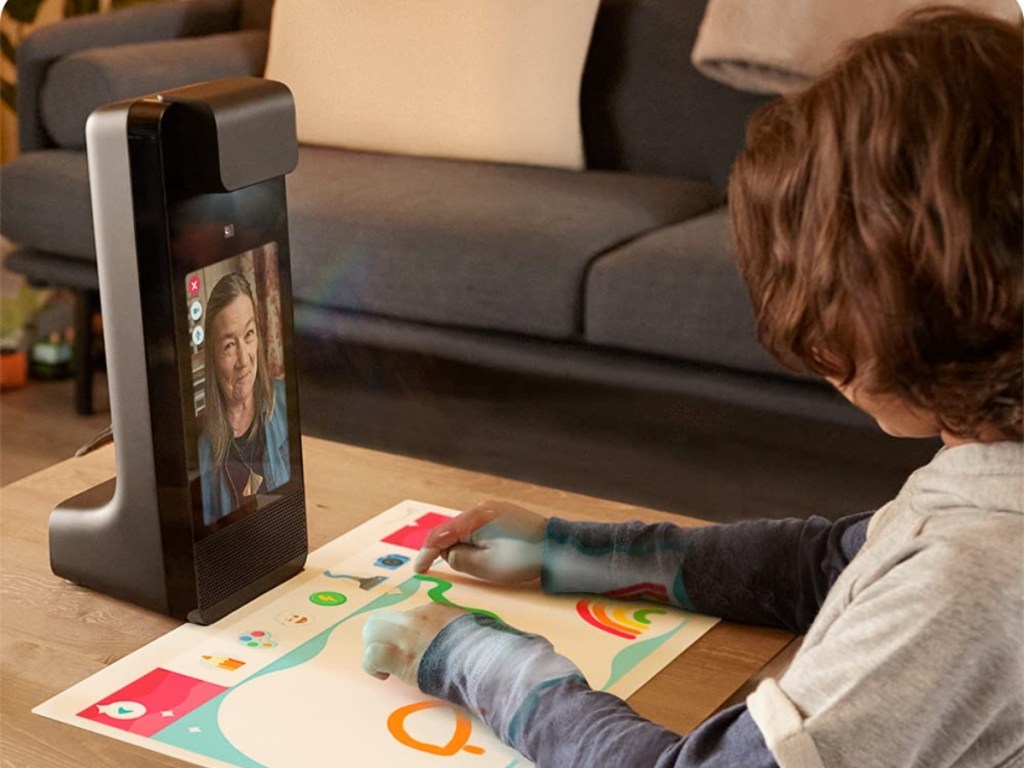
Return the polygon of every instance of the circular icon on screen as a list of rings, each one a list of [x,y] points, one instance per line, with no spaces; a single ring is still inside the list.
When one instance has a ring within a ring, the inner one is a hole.
[[[261,630],[254,630],[238,636],[238,642],[243,645],[250,648],[267,649],[272,648],[277,646],[277,641],[272,638],[271,633]]]
[[[197,347],[201,345],[204,339],[204,330],[202,326],[197,325],[192,329],[192,333],[191,335],[193,344]]]
[[[398,554],[391,554],[380,557],[375,562],[375,566],[391,570],[394,570],[409,562],[409,558],[406,556]]]
[[[190,295],[195,296],[199,294],[201,287],[201,282],[199,276],[192,276],[188,278],[187,283],[188,291]]]
[[[309,596],[309,600],[313,603],[318,605],[330,607],[339,606],[347,601],[346,596],[340,593],[331,591],[324,591],[315,593]]]
[[[190,304],[189,311],[190,316],[193,321],[198,321],[202,317],[203,311],[202,303],[196,299]]]
[[[279,614],[276,619],[279,623],[285,625],[302,626],[311,623],[311,618],[305,614],[297,612],[286,611]]]

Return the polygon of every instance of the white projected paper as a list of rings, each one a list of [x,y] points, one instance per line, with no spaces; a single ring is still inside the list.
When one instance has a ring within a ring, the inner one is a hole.
[[[442,562],[425,575],[414,575],[411,561],[429,529],[458,512],[407,500],[310,554],[305,572],[210,626],[183,625],[32,710],[38,714],[202,766],[250,768],[336,768],[337,764],[454,768],[521,768],[530,764],[464,711],[392,679],[381,683],[363,672],[361,631],[369,614],[380,609],[410,609],[433,600],[491,614],[523,630],[543,635],[579,666],[592,687],[628,697],[716,623],[715,619],[647,602],[615,600],[601,596],[549,596],[534,586],[513,588],[486,583],[455,573]]]

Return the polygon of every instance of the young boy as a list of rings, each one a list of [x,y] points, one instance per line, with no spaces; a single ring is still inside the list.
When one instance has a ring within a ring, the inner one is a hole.
[[[381,679],[391,674],[478,714],[502,739],[541,766],[784,766],[987,766],[1024,765],[1024,646],[1022,368],[1022,188],[1022,40],[1020,27],[947,8],[914,14],[892,30],[858,41],[829,73],[806,90],[768,105],[751,121],[746,148],[734,166],[729,193],[738,256],[765,344],[785,363],[821,374],[893,436],[941,436],[945,446],[880,510],[831,522],[816,518],[682,529],[669,525],[571,523],[500,503],[483,504],[432,532],[416,563],[421,572],[440,554],[457,570],[501,582],[539,579],[545,591],[602,593],[644,582],[660,583],[670,604],[742,622],[779,626],[807,636],[782,679],[764,681],[745,703],[717,714],[685,737],[641,719],[621,699],[591,690],[575,666],[542,638],[443,605],[373,616],[365,626],[364,668]]]

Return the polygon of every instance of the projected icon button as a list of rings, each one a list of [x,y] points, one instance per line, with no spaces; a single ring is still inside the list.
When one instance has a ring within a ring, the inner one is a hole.
[[[346,602],[347,598],[341,593],[330,591],[312,593],[309,598],[312,603],[323,606],[338,606]]]
[[[204,332],[203,327],[196,325],[192,330],[191,336],[193,344],[197,347],[203,343],[204,339]]]
[[[130,720],[139,718],[146,714],[147,708],[142,703],[131,701],[119,701],[104,705],[96,705],[99,712],[112,718],[120,720]]]
[[[308,624],[311,620],[309,616],[305,614],[296,612],[284,611],[275,618],[279,623],[285,625],[302,626]]]
[[[254,630],[243,634],[238,637],[238,642],[245,646],[250,648],[267,649],[272,648],[277,646],[277,641],[273,639],[270,633],[263,630]]]
[[[390,570],[394,570],[409,562],[409,557],[399,554],[388,554],[377,559],[374,564],[378,567]]]
[[[201,283],[199,277],[193,276],[188,278],[187,285],[189,294],[196,297],[199,293],[201,288]]]
[[[202,316],[203,312],[202,303],[197,300],[190,303],[189,312],[190,316],[193,321],[198,321]]]

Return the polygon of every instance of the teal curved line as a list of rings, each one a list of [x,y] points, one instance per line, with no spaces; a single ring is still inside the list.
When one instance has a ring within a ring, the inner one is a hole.
[[[392,591],[384,594],[339,621],[316,636],[231,689],[234,690],[262,676],[287,669],[307,662],[316,657],[326,646],[330,636],[339,626],[364,613],[393,606],[410,598],[418,591],[419,584],[410,579],[401,583]]]
[[[281,658],[234,686],[226,690],[189,714],[153,735],[152,739],[195,753],[205,755],[242,768],[268,768],[241,752],[223,736],[218,725],[219,709],[226,697],[260,677],[300,665],[316,657],[325,648],[331,634],[341,625],[361,614],[389,607],[408,600],[418,591],[420,584],[416,579],[409,579],[400,584],[392,591],[382,595],[334,624]],[[200,728],[200,733],[189,733],[188,728],[195,726]]]
[[[689,623],[688,619],[683,619],[680,624],[667,632],[656,637],[647,639],[631,644],[617,654],[613,659],[611,664],[610,677],[601,690],[606,691],[630,671]]]
[[[428,597],[434,602],[440,604],[458,608],[479,615],[486,616],[506,624],[497,614],[483,609],[469,607],[457,604],[449,600],[444,594],[453,587],[451,582],[435,577],[417,574],[413,578],[423,582],[431,582],[435,584],[427,593]]]
[[[646,617],[649,615],[665,615],[666,611],[659,609],[644,609],[636,611],[633,615],[633,618],[637,621],[643,624],[650,625],[651,620]]]

